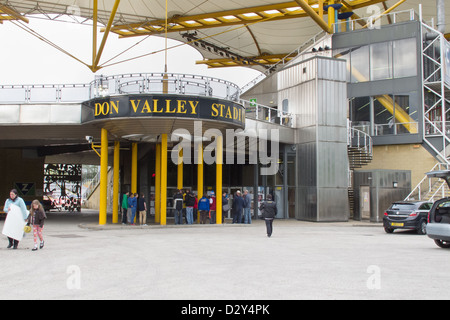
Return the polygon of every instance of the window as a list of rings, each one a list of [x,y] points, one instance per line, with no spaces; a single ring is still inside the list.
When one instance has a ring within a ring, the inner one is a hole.
[[[383,43],[378,43],[370,45],[371,59],[370,69],[371,77],[371,81],[378,80],[392,79],[393,75],[392,59],[392,42],[387,42]]]
[[[393,51],[394,73],[394,77],[397,78],[417,76],[417,44],[415,38],[393,41]]]
[[[370,65],[369,60],[369,46],[360,46],[362,47],[353,48],[351,54],[351,82],[354,83],[365,82],[369,81],[370,77],[369,66]]]
[[[370,134],[371,106],[370,97],[360,97],[351,99],[350,104],[350,113],[349,117],[352,122],[352,127],[367,133]]]

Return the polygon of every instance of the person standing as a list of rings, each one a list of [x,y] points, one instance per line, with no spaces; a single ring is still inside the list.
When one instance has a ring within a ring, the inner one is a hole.
[[[241,195],[241,192],[238,190],[235,195],[233,199],[232,209],[233,213],[233,224],[236,223],[241,223],[241,219],[243,207],[244,205],[244,201]]]
[[[261,212],[266,224],[267,236],[270,238],[272,234],[273,230],[273,221],[278,212],[277,211],[277,207],[276,202],[272,201],[272,195],[268,194],[270,195],[267,195],[267,200],[261,204],[260,208]]]
[[[128,200],[129,192],[127,192],[123,195],[122,206],[122,224],[125,225],[127,224],[128,206]]]
[[[226,214],[228,217],[228,211],[230,210],[229,203],[229,198],[227,192],[224,192],[222,196],[222,223],[224,223],[224,221]]]
[[[147,226],[146,222],[147,218],[147,211],[145,197],[144,193],[141,193],[141,195],[138,200],[139,219],[140,225],[143,226]]]
[[[211,191],[209,202],[210,206],[210,224],[216,224],[216,199],[214,191]]]
[[[38,244],[37,239],[39,236],[40,244],[39,249],[43,249],[44,245],[44,240],[42,232],[44,225],[44,221],[47,217],[44,209],[42,205],[38,200],[34,200],[31,205],[30,213],[28,219],[28,225],[32,225],[33,229],[34,243],[34,247],[32,251],[38,251]]]
[[[13,216],[9,220],[7,215],[5,222],[3,232],[5,235],[5,229],[10,229],[16,234],[21,235],[14,238],[7,235],[9,242],[8,249],[12,247],[13,249],[17,249],[20,240],[22,240],[23,232],[23,227],[25,226],[25,222],[28,216],[28,212],[27,208],[23,199],[18,196],[18,192],[15,188],[10,191],[10,197],[5,201],[4,210],[9,216],[9,212],[11,212],[11,206],[14,205],[20,208],[24,224],[21,227],[13,222]],[[17,229],[20,227],[21,230]]]
[[[195,204],[195,198],[191,193],[189,190],[186,190],[185,202],[186,206],[186,216],[187,224],[193,224],[193,212]]]
[[[183,208],[183,197],[182,190],[179,189],[172,199],[174,199],[175,217],[175,225],[179,224],[183,224],[183,212],[182,214]]]
[[[129,222],[131,225],[135,225],[134,221],[136,213],[137,201],[136,194],[132,194],[131,192],[129,199],[128,197],[128,209],[130,209],[131,213],[131,214],[129,218]]]
[[[244,224],[251,224],[251,197],[248,192],[248,190],[246,190],[245,189],[243,198],[244,200],[244,204],[243,208],[244,212]]]
[[[199,200],[198,205],[198,209],[200,213],[200,224],[205,224],[210,210],[210,203],[208,198],[206,194],[204,194],[202,198]]]

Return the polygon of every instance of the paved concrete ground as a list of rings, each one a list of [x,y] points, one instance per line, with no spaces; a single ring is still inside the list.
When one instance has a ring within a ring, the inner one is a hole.
[[[101,228],[97,226],[98,216],[90,212],[80,213],[51,213],[44,228],[45,248],[36,252],[31,251],[33,244],[32,235],[28,235],[20,244],[18,250],[6,249],[7,239],[2,234],[0,244],[1,271],[0,276],[0,299],[223,299],[227,300],[294,299],[450,299],[450,275],[448,271],[450,251],[438,248],[430,238],[410,232],[397,232],[387,235],[380,225],[351,222],[345,223],[313,223],[294,221],[275,221],[273,238],[266,238],[264,221],[256,221],[251,225],[215,225],[127,227],[107,225]]]

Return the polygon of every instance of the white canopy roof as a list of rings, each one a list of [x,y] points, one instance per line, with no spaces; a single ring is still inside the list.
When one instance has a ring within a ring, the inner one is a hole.
[[[197,39],[202,39],[212,46],[209,51],[197,44],[198,48],[205,58],[214,59],[222,58],[213,49],[221,48],[244,57],[254,57],[264,55],[281,55],[291,52],[322,30],[315,21],[305,14],[296,1],[268,0],[168,0],[167,12],[171,29],[176,30],[182,17],[183,31],[169,32],[167,37],[185,42],[192,41],[186,34],[190,34]],[[114,21],[114,26],[122,26],[120,30],[113,27],[112,32],[123,32],[133,27],[135,33],[152,31],[156,35],[164,36],[164,28],[157,24],[158,20],[165,20],[166,12],[166,0],[121,0]],[[26,17],[36,14],[46,14],[51,20],[57,15],[73,14],[89,20],[93,17],[93,0],[47,0],[43,1],[25,0],[0,0],[0,4],[8,6]],[[340,0],[361,17],[367,17],[375,13],[374,9],[380,8],[380,13],[396,4],[398,0],[381,1],[377,0]],[[423,17],[426,22],[437,21],[436,1],[432,0],[407,0],[395,9],[398,11],[412,9],[419,13],[419,4],[422,3]],[[109,19],[116,0],[103,0],[98,2],[99,22],[106,26]],[[450,6],[446,0],[446,33],[450,33]],[[306,1],[313,7],[317,7],[318,0]],[[245,25],[241,22],[245,18]],[[296,18],[290,17],[296,14]]]

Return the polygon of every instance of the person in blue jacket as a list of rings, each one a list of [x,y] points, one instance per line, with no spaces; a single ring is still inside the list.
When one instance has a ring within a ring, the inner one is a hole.
[[[131,209],[131,214],[130,221],[129,221],[131,225],[135,225],[134,221],[136,213],[137,203],[137,193],[133,194],[130,194],[130,196],[128,199],[128,208]]]
[[[206,220],[209,214],[210,208],[210,202],[206,194],[204,194],[204,196],[199,200],[198,205],[198,209],[200,212],[200,224],[205,224],[206,222]]]

